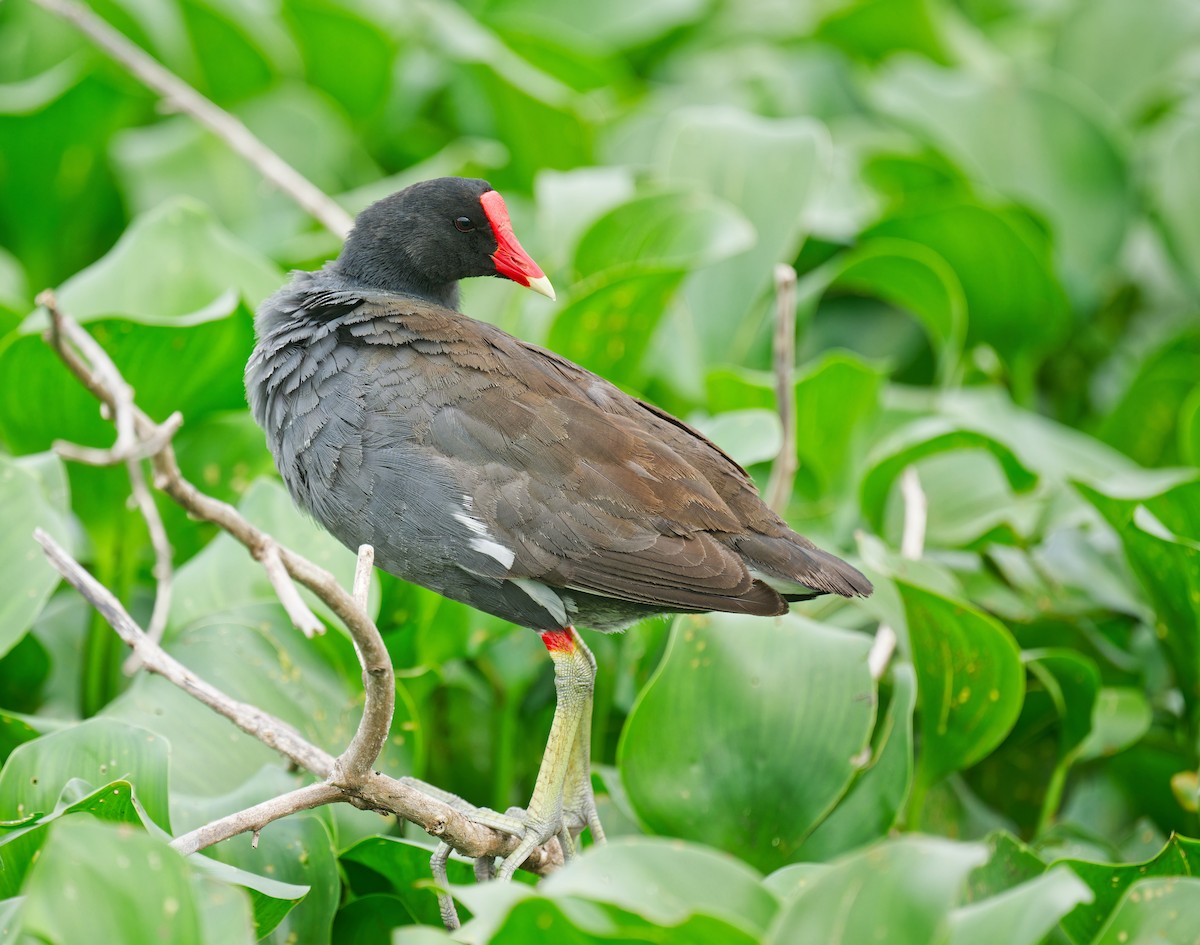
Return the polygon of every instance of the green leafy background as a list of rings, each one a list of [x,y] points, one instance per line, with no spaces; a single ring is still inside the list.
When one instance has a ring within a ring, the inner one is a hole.
[[[1200,917],[1200,495],[1200,8],[1191,0],[685,0],[561,3],[550,0],[94,1],[98,14],[245,124],[351,212],[412,181],[444,174],[483,176],[504,193],[523,243],[559,288],[558,305],[494,279],[464,285],[465,311],[567,355],[706,430],[764,484],[782,439],[770,376],[774,265],[797,268],[796,484],[785,514],[794,526],[861,565],[878,589],[866,602],[816,601],[777,621],[717,616],[650,621],[618,637],[589,636],[600,662],[594,735],[595,784],[611,841],[537,885],[474,886],[468,865],[450,863],[471,942],[1118,944],[1191,941]],[[302,783],[274,754],[159,679],[124,676],[117,639],[43,561],[30,535],[39,526],[67,544],[144,621],[152,604],[151,551],[123,472],[62,463],[50,450],[56,438],[104,447],[113,431],[44,344],[32,296],[48,285],[109,351],[154,418],[180,410],[179,463],[194,482],[348,579],[351,556],[292,509],[245,405],[241,379],[256,305],[293,269],[318,266],[338,243],[210,133],[167,109],[67,25],[26,0],[0,6],[0,658],[0,943],[445,943],[428,877],[429,838],[350,807],[307,812],[184,861],[166,839]],[[377,615],[398,672],[396,726],[379,764],[501,811],[528,798],[554,705],[550,667],[536,636],[380,575]],[[345,745],[363,701],[354,650],[339,628],[310,642],[291,629],[267,582],[238,545],[162,502],[179,572],[165,647],[198,674],[278,715],[331,752]],[[902,559],[902,473],[913,466],[929,501],[924,557]],[[899,637],[888,672],[873,680],[866,657],[881,622]]]

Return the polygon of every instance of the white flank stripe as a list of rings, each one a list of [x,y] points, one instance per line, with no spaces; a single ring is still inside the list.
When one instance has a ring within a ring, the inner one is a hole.
[[[489,533],[484,523],[467,514],[459,513],[454,513],[454,518],[466,526],[475,535],[468,541],[471,548],[496,560],[505,568],[510,568],[515,559],[515,552],[494,539]]]
[[[471,548],[496,560],[506,568],[510,568],[515,559],[515,552],[490,538],[474,537],[469,542]]]

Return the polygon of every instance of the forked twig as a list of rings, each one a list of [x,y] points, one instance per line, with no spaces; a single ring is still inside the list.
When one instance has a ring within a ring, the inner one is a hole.
[[[516,847],[522,828],[521,822],[473,806],[457,797],[411,778],[395,779],[372,770],[390,729],[395,696],[394,675],[385,645],[365,608],[373,550],[365,545],[360,551],[353,596],[341,587],[332,574],[285,547],[244,519],[232,506],[201,493],[178,469],[170,439],[131,400],[123,406],[133,432],[127,455],[144,455],[151,440],[159,447],[150,456],[157,485],[192,516],[219,524],[260,560],[278,560],[288,586],[294,578],[318,595],[346,625],[362,665],[366,696],[362,719],[347,749],[337,758],[311,743],[283,721],[251,705],[235,700],[176,661],[134,621],[116,597],[40,529],[36,534],[53,566],[93,605],[133,651],[147,671],[159,674],[322,781],[212,822],[176,840],[177,847],[192,852],[242,832],[256,832],[275,819],[325,803],[346,802],[363,809],[392,813],[414,823],[467,857],[502,857]],[[49,339],[64,363],[116,418],[124,380],[106,355],[100,372],[94,369],[95,340],[59,309],[52,292],[40,299],[50,309],[54,327]],[[563,861],[556,840],[534,850],[522,868],[537,873],[549,872]]]

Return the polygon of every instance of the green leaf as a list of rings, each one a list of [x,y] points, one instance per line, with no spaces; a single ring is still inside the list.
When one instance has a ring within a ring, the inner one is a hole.
[[[690,425],[710,439],[742,466],[747,467],[754,464],[773,460],[778,454],[783,441],[778,412],[768,409],[755,408],[742,410],[733,410],[702,418],[691,418]]]
[[[946,259],[927,246],[912,240],[878,237],[865,241],[841,258],[830,287],[878,297],[911,313],[924,328],[939,359],[939,377],[949,380],[956,368],[967,329],[967,299],[959,278]]]
[[[968,344],[988,343],[1013,366],[1041,356],[1065,335],[1071,321],[1067,300],[1053,272],[1045,239],[1015,213],[991,209],[974,203],[920,204],[890,217],[866,231],[867,238],[918,244],[942,259],[960,283],[966,306],[965,339]],[[955,326],[947,322],[947,332]]]
[[[1077,859],[1065,859],[1055,862],[1070,867],[1094,893],[1094,899],[1089,903],[1079,905],[1062,920],[1062,928],[1077,945],[1103,940],[1097,935],[1112,916],[1115,923],[1117,910],[1124,911],[1130,902],[1143,898],[1136,893],[1144,879],[1166,877],[1195,877],[1197,873],[1196,863],[1200,863],[1200,841],[1174,836],[1155,857],[1142,863],[1120,864],[1093,862]],[[1190,880],[1186,887],[1200,886],[1200,881]],[[1103,941],[1117,943],[1116,937]],[[1114,927],[1110,922],[1105,934]],[[1193,896],[1196,902],[1200,902],[1200,897]]]
[[[1079,95],[1046,70],[1027,69],[988,74],[941,69],[912,58],[894,59],[874,77],[875,100],[886,112],[913,127],[953,158],[978,182],[1027,204],[1046,217],[1055,233],[1066,283],[1083,299],[1093,298],[1097,289],[1088,284],[1117,253],[1131,215],[1133,193],[1125,160],[1092,99]],[[992,267],[988,273],[992,287],[1004,286],[1012,272],[1003,273]],[[1008,259],[993,256],[992,263],[1008,266]],[[1065,324],[1060,315],[1053,329],[1060,332]],[[978,317],[973,300],[971,316],[973,325]],[[1038,305],[1034,310],[1049,314],[1054,311]]]
[[[134,214],[151,213],[158,207],[188,197],[201,202],[232,234],[260,251],[277,256],[295,234],[310,227],[309,215],[278,188],[263,188],[261,173],[220,139],[185,116],[152,125],[127,129],[115,137],[112,147],[113,161],[126,202]],[[289,85],[240,103],[233,111],[259,139],[278,154],[288,155],[288,162],[324,191],[337,193],[361,181],[379,175],[338,110],[327,99],[308,88]]]
[[[49,826],[69,814],[88,813],[101,820],[143,826],[150,822],[134,794],[132,785],[126,781],[115,781],[94,790],[84,781],[73,779],[66,784],[52,809],[44,813],[32,813],[19,820],[0,823],[0,893],[13,896],[18,892],[31,865],[36,861],[47,838]]]
[[[1161,219],[1165,237],[1172,252],[1182,265],[1194,291],[1200,286],[1200,223],[1187,210],[1200,196],[1200,188],[1194,176],[1187,173],[1188,162],[1200,160],[1200,124],[1194,116],[1183,111],[1176,120],[1168,124],[1152,153],[1152,172],[1146,176],[1152,192],[1154,206]]]
[[[560,310],[550,330],[547,345],[560,354],[603,376],[620,376],[632,382],[640,381],[641,363],[656,329],[683,280],[683,271],[675,270],[645,272],[635,266],[624,270],[609,270],[577,286],[573,291],[571,301]]]
[[[740,861],[707,848],[658,838],[628,837],[588,849],[587,853],[541,882],[538,894],[551,898],[577,897],[612,904],[661,926],[675,926],[696,915],[712,916],[760,934],[767,928],[779,907],[774,897],[761,885],[761,877]]]
[[[1180,407],[1200,385],[1195,368],[1200,355],[1200,331],[1191,330],[1182,333],[1151,352],[1142,360],[1120,399],[1105,419],[1098,432],[1099,438],[1125,453],[1142,465],[1153,466],[1178,463],[1181,457],[1178,449],[1182,423],[1186,416]]]
[[[853,487],[853,477],[847,473],[856,467],[865,437],[879,409],[878,400],[884,377],[879,369],[847,353],[831,352],[800,372],[795,385],[796,444],[799,463],[797,485],[801,493],[811,499],[821,496],[840,496]]]
[[[1090,760],[1111,755],[1123,750],[1138,742],[1149,730],[1153,719],[1153,712],[1145,695],[1141,690],[1124,687],[1102,687],[1095,701],[1090,732],[1078,751],[1081,760]]]
[[[662,133],[658,149],[658,167],[666,180],[697,187],[727,201],[747,216],[758,238],[752,247],[728,260],[692,274],[685,288],[686,302],[708,361],[741,362],[755,338],[767,309],[762,303],[772,283],[774,264],[793,257],[804,237],[803,211],[815,191],[828,148],[827,132],[821,125],[806,119],[770,120],[728,108],[694,109],[673,112]]]
[[[1187,0],[1147,0],[1135,7],[1120,0],[1092,0],[1067,11],[1064,21],[1056,31],[1052,62],[1059,69],[1089,86],[1098,99],[1132,126],[1142,118],[1141,111],[1155,107],[1158,97],[1172,95],[1171,80],[1180,60],[1186,56],[1200,36],[1200,17],[1196,7]]]
[[[1043,875],[1046,871],[1046,863],[1021,841],[1006,831],[996,831],[985,838],[991,850],[988,860],[971,872],[967,889],[967,900],[972,903],[983,901]]]
[[[614,268],[656,270],[689,270],[706,266],[747,250],[754,243],[755,233],[749,222],[729,203],[703,192],[691,191],[670,191],[640,196],[619,205],[600,216],[583,234],[576,247],[574,266],[583,277]]]
[[[968,605],[901,581],[896,581],[905,605],[908,633],[920,701],[921,750],[918,759],[918,788],[926,788],[950,773],[971,766],[995,749],[1014,725],[1023,702],[1025,683],[1019,651],[1009,631],[994,619]]]
[[[108,719],[91,719],[73,727],[46,735],[15,749],[0,772],[0,796],[4,815],[22,817],[35,812],[52,810],[63,786],[75,778],[91,784],[106,784],[117,779],[128,780],[136,786],[141,803],[150,818],[165,829],[170,827],[167,798],[167,775],[168,747],[164,740],[150,731]]]
[[[430,868],[431,847],[409,840],[387,836],[373,836],[359,841],[341,853],[340,858],[344,868],[350,863],[349,873],[353,886],[356,873],[352,871],[353,867],[369,869],[394,892],[393,900],[407,916],[403,924],[437,925],[441,920]],[[473,869],[467,862],[452,858],[447,863],[447,875],[451,884],[466,884],[474,881]]]
[[[1091,902],[1093,893],[1068,867],[1059,866],[1038,877],[997,895],[955,910],[950,917],[950,933],[946,945],[1039,945],[1067,912],[1081,903]]]
[[[950,419],[939,417],[923,417],[897,430],[876,444],[866,459],[867,471],[862,481],[860,492],[863,513],[877,530],[883,530],[887,506],[904,468],[926,458],[944,453],[967,450],[984,450],[994,457],[1013,491],[1024,492],[1032,489],[1037,482],[1037,476],[1007,444],[985,433],[963,427]],[[964,483],[963,488],[970,488],[971,483]]]
[[[253,848],[250,834],[243,834],[209,849],[206,854],[222,862],[239,868],[243,882],[254,882],[246,873],[269,872],[270,878],[286,884],[284,889],[255,885],[273,895],[256,897],[257,935],[262,936],[271,929],[271,943],[301,942],[322,945],[331,942],[330,932],[339,901],[340,885],[336,855],[323,816],[311,812],[293,815],[270,824],[260,835],[258,849]],[[309,890],[300,903],[294,903],[296,885]]]
[[[1161,943],[1186,941],[1200,925],[1200,879],[1194,878],[1144,879],[1131,888],[1105,928],[1093,941],[1093,945],[1157,945]]]
[[[35,528],[41,528],[66,547],[72,546],[67,516],[69,504],[66,487],[66,478],[60,461],[52,455],[18,460],[0,453],[0,507],[5,508],[5,526],[0,536],[0,656],[6,653],[22,638],[60,581],[60,575],[47,561],[33,537]]]
[[[916,683],[912,668],[904,663],[892,667],[893,690],[883,719],[873,733],[871,758],[831,813],[805,840],[798,854],[804,858],[825,861],[887,836],[894,827],[907,799],[914,777],[914,752],[913,719],[916,695]]]
[[[1130,496],[1110,486],[1105,491],[1078,483],[1078,489],[1098,510],[1118,534],[1131,567],[1154,606],[1156,633],[1169,654],[1183,695],[1193,713],[1200,711],[1200,597],[1200,491],[1200,479],[1193,478],[1162,490]]]
[[[20,919],[23,932],[46,942],[65,944],[89,941],[141,943],[170,942],[174,945],[212,945],[201,934],[204,923],[187,862],[163,842],[126,826],[115,826],[74,818],[57,823],[28,880]]]
[[[873,688],[865,660],[868,642],[864,637],[789,616],[776,621],[722,614],[705,618],[687,617],[676,620],[664,660],[629,715],[618,750],[618,762],[629,799],[639,819],[652,831],[704,842],[742,856],[760,869],[771,869],[792,861],[803,840],[846,790],[855,772],[853,757],[865,748],[873,719]]]
[[[946,62],[949,56],[938,15],[941,11],[929,0],[853,0],[838,4],[821,21],[816,32],[818,38],[836,45],[852,54],[872,61],[880,60],[897,51],[908,50],[921,54],[934,61]]]
[[[806,942],[840,945],[880,941],[931,942],[944,940],[949,915],[970,869],[985,860],[982,846],[916,836],[873,845],[817,874],[781,912],[765,942],[772,945]]]

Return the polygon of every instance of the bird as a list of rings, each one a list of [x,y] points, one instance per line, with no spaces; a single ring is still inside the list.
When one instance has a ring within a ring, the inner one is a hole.
[[[484,180],[449,177],[417,182],[361,210],[338,256],[316,271],[295,271],[283,287],[259,306],[255,319],[256,343],[244,373],[248,400],[292,501],[350,549],[371,543],[377,566],[402,579],[539,633],[554,665],[557,704],[530,803],[521,813],[521,838],[496,875],[508,879],[535,848],[557,836],[568,858],[585,826],[597,843],[604,840],[590,781],[590,731],[595,662],[576,628],[614,632],[652,615],[721,611],[770,617],[786,613],[789,603],[822,595],[868,596],[873,586],[857,569],[798,534],[761,500],[751,477],[728,454],[684,422],[567,359],[459,312],[459,281],[471,277],[501,277],[555,300],[550,280],[518,242],[503,197]]]

